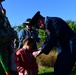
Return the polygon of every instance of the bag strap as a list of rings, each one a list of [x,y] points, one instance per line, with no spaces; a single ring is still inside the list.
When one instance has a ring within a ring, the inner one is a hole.
[[[25,35],[26,35],[26,31],[24,27],[23,30]]]
[[[24,28],[24,30],[23,28],[25,36],[31,36],[31,34],[28,30]]]

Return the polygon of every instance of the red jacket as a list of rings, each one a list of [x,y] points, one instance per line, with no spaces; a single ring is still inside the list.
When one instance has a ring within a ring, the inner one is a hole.
[[[25,69],[26,70],[30,71],[31,70],[33,74],[34,75],[38,75],[38,67],[36,61],[36,60],[32,54],[31,50],[29,51],[30,50],[25,50],[21,48],[22,49],[19,49],[16,53],[16,58],[15,56],[16,60],[17,68],[18,72],[24,73]]]

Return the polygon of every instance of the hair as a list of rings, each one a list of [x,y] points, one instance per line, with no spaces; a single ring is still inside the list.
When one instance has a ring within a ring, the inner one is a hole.
[[[27,40],[28,42],[28,44],[33,43],[35,44],[36,42],[34,38],[32,37],[27,37],[29,38],[26,37],[23,41],[23,46]]]

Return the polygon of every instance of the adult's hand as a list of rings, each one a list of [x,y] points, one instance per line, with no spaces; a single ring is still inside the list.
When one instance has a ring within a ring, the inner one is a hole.
[[[39,51],[35,51],[32,53],[35,58],[41,53],[41,50],[37,50]]]

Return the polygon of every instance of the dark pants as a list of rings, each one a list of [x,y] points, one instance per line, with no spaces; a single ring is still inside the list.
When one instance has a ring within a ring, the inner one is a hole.
[[[10,71],[11,75],[18,75],[18,72],[16,71]]]
[[[56,62],[54,66],[54,75],[70,75],[69,69],[70,67],[69,63],[70,64],[71,53],[67,51],[62,51],[58,56]]]
[[[62,51],[61,51],[60,55],[59,53],[55,64],[54,71],[54,75],[70,75],[73,68],[75,64],[76,60],[76,41],[75,43],[76,40],[72,40],[70,44],[70,46],[68,50]]]

